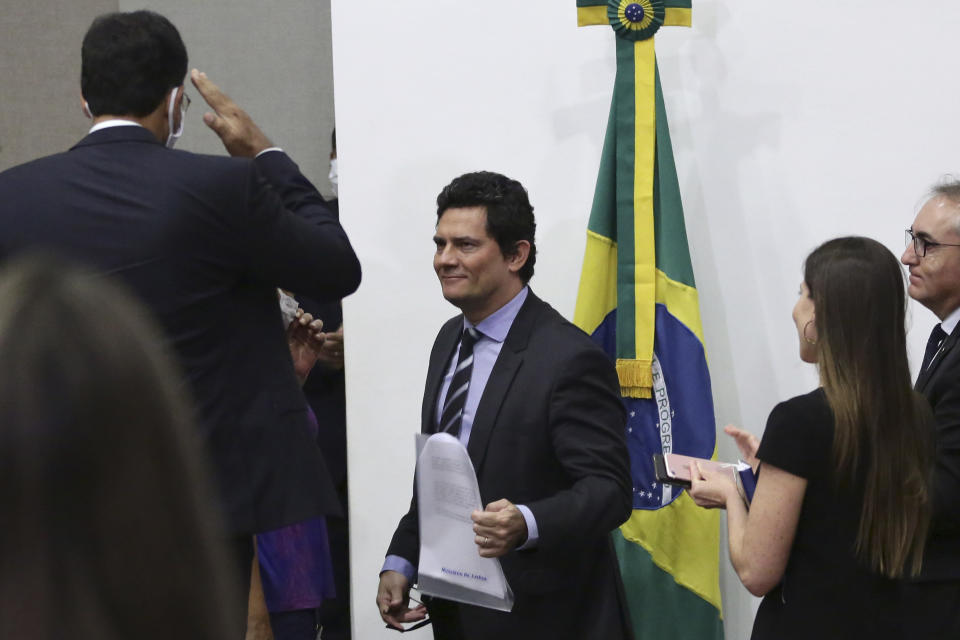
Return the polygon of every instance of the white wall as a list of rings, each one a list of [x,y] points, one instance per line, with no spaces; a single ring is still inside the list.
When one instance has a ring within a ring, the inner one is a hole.
[[[102,13],[117,10],[117,0],[9,0],[3,4],[0,22],[0,93],[2,97],[0,112],[0,171],[42,156],[66,150],[82,138],[89,128],[89,122],[82,116],[80,97],[80,42],[92,19]]]
[[[396,522],[406,508],[412,483],[413,446],[429,349],[439,324],[456,311],[442,300],[431,267],[435,195],[454,176],[472,169],[493,169],[519,179],[528,188],[538,216],[540,259],[532,287],[567,316],[572,315],[589,210],[615,70],[613,32],[605,27],[576,28],[575,0],[514,0],[407,2],[333,0],[332,12],[343,219],[365,266],[364,284],[346,306],[349,435],[350,443],[355,638],[387,638],[374,608],[378,568]],[[926,187],[943,173],[960,170],[955,113],[960,97],[956,74],[955,34],[960,30],[960,5],[948,0],[925,0],[922,12],[888,0],[851,0],[815,8],[764,0],[696,0],[693,29],[663,29],[657,43],[709,353],[719,426],[734,421],[759,433],[773,404],[816,385],[815,372],[798,361],[790,316],[806,252],[828,237],[853,233],[877,237],[899,255],[904,232]],[[721,559],[727,638],[748,637],[756,602],[739,584],[724,552]],[[918,359],[933,316],[915,307],[910,351]],[[733,446],[721,440],[721,456],[734,457]]]

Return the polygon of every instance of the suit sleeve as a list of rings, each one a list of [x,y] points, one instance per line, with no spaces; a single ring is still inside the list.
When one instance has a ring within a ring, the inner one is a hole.
[[[619,385],[615,370],[607,357],[599,349],[580,350],[563,368],[551,392],[549,414],[549,429],[554,452],[565,473],[572,481],[571,486],[544,499],[526,503],[536,520],[539,531],[538,548],[545,551],[575,550],[588,541],[609,533],[628,518],[632,508],[632,486],[625,436],[626,411],[619,395]]]
[[[419,527],[415,486],[413,496],[408,512],[401,519],[393,536],[386,555],[398,556],[408,561],[416,568],[419,563]]]
[[[283,152],[269,152],[258,157],[250,167],[245,219],[241,221],[241,250],[251,276],[320,301],[336,300],[352,293],[359,285],[361,275],[359,261],[335,214],[330,210],[317,190],[300,172],[296,164]]]

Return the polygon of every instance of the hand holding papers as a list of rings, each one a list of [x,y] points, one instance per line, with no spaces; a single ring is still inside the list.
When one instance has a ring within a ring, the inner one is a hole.
[[[428,437],[418,457],[416,484],[417,488],[420,540],[420,555],[418,571],[418,586],[422,593],[459,602],[506,611],[511,611],[514,597],[497,559],[480,557],[470,514],[483,508],[474,469],[466,449],[457,439],[445,432]]]
[[[525,541],[528,534],[526,522],[522,513],[516,505],[505,499],[501,499],[489,504],[484,511],[474,511],[471,517],[474,523],[475,541],[479,548],[479,553],[482,557],[495,558],[502,556],[520,545]]]

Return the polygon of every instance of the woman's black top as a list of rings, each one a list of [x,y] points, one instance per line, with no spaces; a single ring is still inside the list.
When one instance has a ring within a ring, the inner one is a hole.
[[[763,465],[771,465],[808,480],[795,537],[783,579],[762,601],[754,623],[752,639],[820,638],[909,638],[909,629],[901,629],[903,613],[897,608],[900,603],[898,583],[873,573],[856,557],[855,546],[863,496],[863,473],[857,474],[853,481],[838,482],[832,451],[834,419],[822,388],[778,404],[770,414],[757,455]]]

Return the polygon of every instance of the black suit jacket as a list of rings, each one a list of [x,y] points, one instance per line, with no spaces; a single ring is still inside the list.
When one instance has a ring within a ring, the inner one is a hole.
[[[934,512],[931,535],[928,540],[921,580],[960,580],[960,344],[960,331],[958,327],[945,339],[938,356],[918,377],[915,389],[927,397],[933,409],[936,427],[936,462],[934,480]]]
[[[484,504],[503,498],[530,508],[537,522],[539,541],[536,549],[510,552],[500,560],[516,599],[511,614],[462,605],[456,607],[466,638],[597,638],[612,639],[629,637],[618,569],[609,534],[630,516],[632,491],[624,430],[625,412],[613,363],[591,339],[530,292],[507,336],[478,406],[468,445]],[[428,433],[436,431],[436,407],[443,377],[459,340],[464,318],[458,315],[442,326],[431,353],[422,412],[422,431]],[[417,565],[419,550],[416,502],[400,522],[388,551]]]
[[[305,400],[294,376],[278,305],[276,286],[321,298],[335,300],[356,290],[360,277],[359,263],[336,217],[327,210],[319,193],[284,153],[270,151],[254,161],[168,150],[145,128],[124,125],[91,133],[68,152],[33,161],[0,174],[0,260],[28,248],[43,248],[69,256],[127,284],[154,313],[166,331],[199,411],[200,430],[212,459],[231,529],[236,533],[264,531],[339,509],[322,457],[308,430]]]

